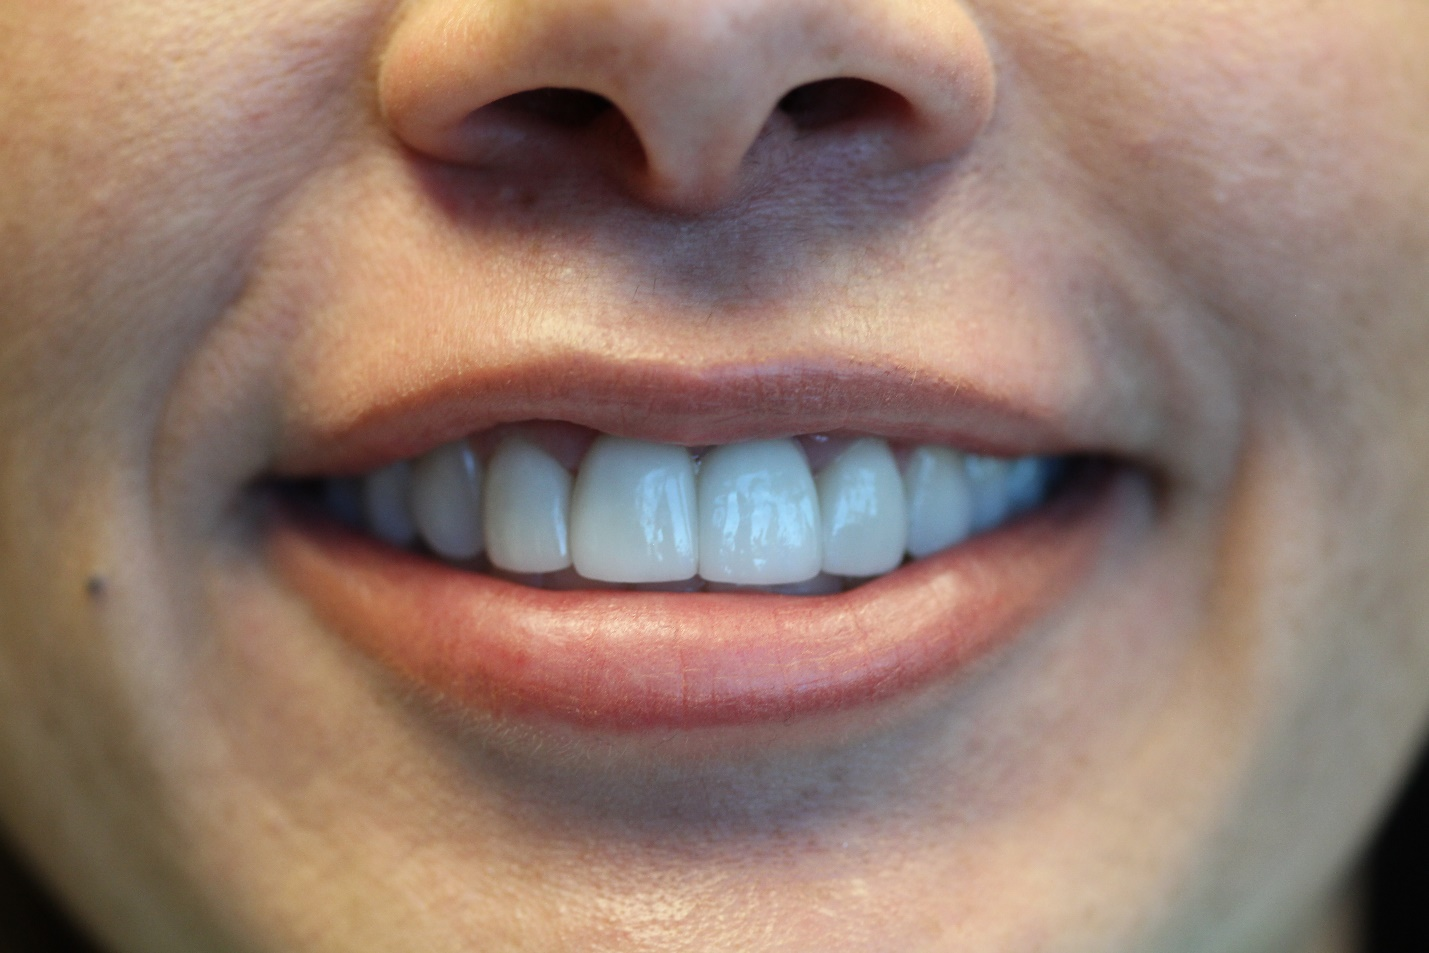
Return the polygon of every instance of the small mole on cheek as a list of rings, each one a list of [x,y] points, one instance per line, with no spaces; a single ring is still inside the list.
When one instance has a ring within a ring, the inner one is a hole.
[[[85,592],[89,599],[96,601],[100,600],[106,595],[108,587],[108,581],[102,574],[94,574],[89,576],[85,584]]]

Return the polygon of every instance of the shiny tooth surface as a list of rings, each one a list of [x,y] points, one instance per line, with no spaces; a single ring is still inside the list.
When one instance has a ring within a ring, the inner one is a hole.
[[[481,516],[482,468],[471,447],[464,441],[456,441],[427,453],[413,464],[411,498],[412,513],[422,538],[433,551],[446,558],[454,560],[470,559],[482,552],[484,545]]]
[[[972,454],[967,454],[964,459],[964,465],[972,491],[973,507],[972,530],[980,533],[995,526],[1007,517],[1010,511],[1009,480],[1012,462],[1005,459]]]
[[[819,574],[822,562],[819,505],[815,486],[805,455],[792,440],[783,439],[745,442],[716,447],[703,457],[698,477],[699,574],[709,582],[751,585],[775,585],[808,581]]]
[[[528,442],[515,438],[502,442],[489,462],[482,510],[488,556],[495,567],[514,573],[545,573],[570,568],[569,517],[572,477],[554,458]]]
[[[656,592],[761,592],[796,595],[835,594],[896,569],[906,555],[918,559],[954,546],[1040,506],[1066,463],[1059,458],[1033,456],[1006,458],[969,454],[941,445],[923,445],[895,454],[883,438],[818,435],[693,449],[608,436],[590,436],[564,464],[542,432],[507,427],[507,431],[456,442],[361,477],[328,479],[319,490],[326,510],[338,519],[404,549],[420,538],[441,558],[523,584],[548,589],[631,589]],[[492,456],[485,470],[475,449]],[[574,479],[567,465],[580,461]]]
[[[399,461],[364,477],[362,487],[363,513],[367,527],[379,539],[398,547],[408,547],[417,538],[417,529],[410,513],[411,470],[409,462]]]
[[[584,458],[575,482],[571,506],[571,551],[575,569],[585,578],[620,583],[667,583],[691,579],[697,573],[696,496],[695,471],[690,454],[683,447],[605,436],[597,439]]]
[[[860,577],[880,575],[897,567],[903,559],[908,537],[908,523],[903,480],[893,455],[885,441],[873,438],[859,439],[819,472],[816,481],[820,504],[824,573],[836,575]]]
[[[921,446],[912,451],[904,475],[909,524],[907,550],[913,558],[921,558],[960,543],[973,532],[974,501],[973,489],[965,468],[962,454],[949,448],[940,446]]]

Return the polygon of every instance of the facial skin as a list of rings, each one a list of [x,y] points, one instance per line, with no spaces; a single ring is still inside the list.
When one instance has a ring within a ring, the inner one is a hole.
[[[0,0],[0,712],[0,823],[99,937],[118,950],[168,951],[1087,951],[1274,953],[1330,942],[1320,924],[1419,740],[1429,700],[1429,599],[1420,577],[1429,542],[1429,6],[1417,0],[1202,2],[815,0],[372,0]],[[452,717],[334,634],[272,560],[256,484],[276,473],[318,472],[316,445],[377,407],[475,369],[529,375],[595,359],[650,366],[777,368],[850,356],[878,367],[921,366],[1056,413],[1068,441],[1126,462],[1144,486],[1089,577],[1010,645],[918,697],[830,721],[698,737],[627,738]],[[599,91],[630,120],[579,133],[505,113],[453,132],[459,118],[505,95],[544,86]],[[798,84],[851,74],[878,82],[912,106],[877,100],[853,122],[801,133],[772,105]]]

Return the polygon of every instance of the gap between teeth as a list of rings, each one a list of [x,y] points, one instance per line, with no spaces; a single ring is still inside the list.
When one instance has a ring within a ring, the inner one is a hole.
[[[713,447],[696,456],[683,447],[604,436],[596,437],[574,475],[544,449],[517,434],[504,438],[483,461],[467,440],[448,444],[412,461],[403,461],[354,480],[326,481],[327,507],[336,515],[399,548],[422,546],[449,562],[547,588],[627,587],[681,592],[761,589],[792,594],[829,594],[961,543],[1039,505],[1047,494],[1059,461],[1049,457],[994,458],[927,444],[896,455],[885,440],[869,437],[829,445],[826,438],[761,440]]]

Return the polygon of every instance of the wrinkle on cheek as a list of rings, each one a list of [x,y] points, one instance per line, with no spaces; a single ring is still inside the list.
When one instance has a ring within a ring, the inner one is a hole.
[[[304,6],[73,1],[9,11],[18,29],[0,44],[11,82],[0,93],[8,120],[0,131],[0,156],[9,180],[0,197],[0,229],[8,240],[0,298],[15,376],[49,402],[87,403],[101,387],[114,388],[112,407],[155,400],[166,367],[170,372],[193,340],[236,294],[265,219],[320,162],[355,113],[340,100],[356,88],[378,20],[373,9],[333,3]]]
[[[1400,379],[1392,355],[1424,347],[1405,311],[1423,312],[1423,292],[1412,289],[1429,236],[1429,4],[1402,2],[1269,0],[1263,3],[1155,4],[1134,13],[1124,4],[1032,7],[1043,29],[1018,28],[1012,54],[1035,90],[1065,153],[1144,256],[1190,294],[1233,341],[1243,377],[1304,414],[1351,409],[1341,396],[1368,390],[1354,380]]]

